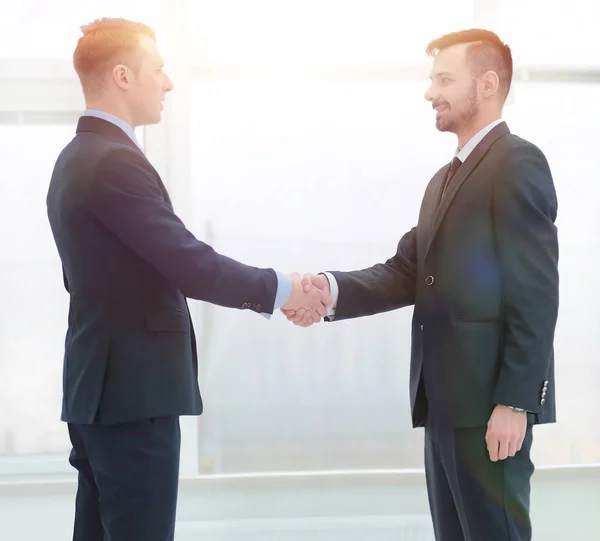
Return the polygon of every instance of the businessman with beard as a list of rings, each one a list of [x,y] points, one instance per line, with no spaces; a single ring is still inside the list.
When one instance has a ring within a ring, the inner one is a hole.
[[[554,362],[553,343],[558,307],[558,284],[557,200],[550,168],[542,151],[530,142],[512,133],[501,117],[512,79],[512,51],[491,31],[472,29],[446,35],[429,43],[427,53],[434,58],[430,86],[425,95],[436,112],[436,129],[457,135],[457,147],[454,157],[433,176],[425,191],[417,224],[400,239],[395,256],[370,268],[349,272],[334,271],[304,276],[305,289],[317,288],[331,294],[333,301],[325,321],[341,321],[414,305],[410,373],[410,395],[413,426],[425,428],[425,472],[436,541],[531,541],[532,535],[530,516],[530,481],[534,468],[531,457],[533,425],[555,422]],[[311,313],[283,309],[285,316],[299,326],[313,325]]]

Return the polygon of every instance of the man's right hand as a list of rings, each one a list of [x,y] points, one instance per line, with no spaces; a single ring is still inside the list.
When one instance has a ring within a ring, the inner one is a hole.
[[[319,287],[312,287],[307,278],[306,274],[303,280],[298,273],[293,273],[289,276],[292,280],[292,292],[287,300],[281,308],[281,311],[285,314],[296,314],[300,312],[306,321],[317,322],[327,314],[327,309],[332,303],[329,288],[328,286],[326,290]]]
[[[302,285],[303,291],[307,294],[317,291],[326,296],[329,300],[327,307],[331,305],[332,301],[329,281],[324,274],[315,275],[308,273],[302,277]],[[302,307],[294,310],[284,305],[281,310],[288,320],[301,327],[308,327],[320,321],[320,317],[316,318],[313,312]],[[326,309],[324,314],[318,313],[323,318],[326,314]]]

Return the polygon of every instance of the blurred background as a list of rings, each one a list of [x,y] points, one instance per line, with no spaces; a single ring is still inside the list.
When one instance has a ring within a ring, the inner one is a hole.
[[[72,137],[84,104],[71,59],[82,25],[104,16],[131,18],[153,26],[174,87],[160,125],[137,129],[138,137],[171,192],[176,211],[193,233],[222,253],[249,264],[302,272],[362,269],[393,256],[400,236],[415,224],[427,181],[455,152],[455,136],[436,132],[432,108],[423,98],[431,65],[423,52],[428,41],[446,32],[475,27],[494,29],[513,50],[516,74],[504,115],[512,131],[538,145],[549,159],[559,199],[561,303],[556,339],[558,424],[536,428],[533,455],[538,470],[533,487],[534,540],[598,540],[600,491],[599,290],[594,273],[600,252],[597,185],[600,112],[600,61],[596,40],[595,4],[590,0],[431,0],[427,2],[387,0],[106,0],[101,3],[88,0],[24,0],[3,6],[0,27],[0,307],[0,540],[67,539],[71,530],[75,475],[68,465],[69,439],[60,417],[62,359],[68,302],[62,283],[61,267],[46,218],[45,195],[56,156]],[[409,327],[412,309],[307,329],[290,326],[279,313],[269,321],[257,315],[190,301],[200,345],[200,385],[206,406],[202,417],[182,419],[182,483],[177,540],[298,539],[433,540],[424,489],[422,431],[411,429],[408,400]]]

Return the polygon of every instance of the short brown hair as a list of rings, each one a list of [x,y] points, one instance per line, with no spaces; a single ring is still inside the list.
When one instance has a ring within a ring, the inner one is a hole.
[[[83,34],[78,41],[73,57],[73,63],[82,85],[84,94],[92,93],[99,88],[103,76],[108,69],[117,64],[125,64],[135,70],[139,69],[135,53],[139,45],[139,38],[144,35],[156,40],[155,32],[145,24],[120,18],[101,18],[81,27]]]
[[[442,50],[454,45],[468,43],[467,54],[467,61],[471,68],[472,73],[476,77],[490,70],[496,72],[499,78],[499,83],[505,99],[511,88],[513,73],[513,61],[510,47],[501,41],[499,37],[492,31],[481,29],[470,29],[447,34],[430,42],[425,50],[427,55],[434,57]]]

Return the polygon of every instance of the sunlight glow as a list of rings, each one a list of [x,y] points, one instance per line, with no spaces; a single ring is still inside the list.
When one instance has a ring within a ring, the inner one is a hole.
[[[539,67],[543,66],[560,67],[573,67],[596,68],[600,67],[600,58],[595,38],[598,31],[597,0],[503,0],[498,11],[499,21],[492,30],[497,31],[502,39],[512,48],[515,64]]]
[[[41,0],[22,0],[18,2],[12,2],[7,10],[3,10],[0,19],[0,58],[37,58],[70,59],[81,33],[80,27],[102,17],[122,17],[146,23],[153,27],[155,31],[161,32],[161,9],[162,0],[96,0],[55,0],[48,2]]]
[[[250,2],[238,0],[194,1],[190,6],[192,12],[190,33],[192,58],[195,63],[230,64],[248,66],[283,65],[310,66],[345,65],[359,66],[366,65],[414,64],[423,62],[425,47],[428,41],[443,33],[471,26],[473,19],[473,0],[421,2],[400,2],[396,0],[305,0],[301,2],[274,0],[257,0]]]
[[[0,18],[0,58],[70,59],[82,25],[104,16],[123,17],[147,23],[156,30],[160,44],[175,40],[178,52],[177,63],[184,64],[252,67],[347,66],[354,67],[405,66],[425,63],[424,48],[428,41],[444,33],[475,26],[475,0],[431,0],[427,2],[405,0],[169,0],[176,3],[176,9],[164,0],[75,0],[23,0],[10,3]],[[594,42],[597,24],[595,0],[502,0],[494,11],[492,28],[514,49],[515,65],[599,67],[600,61]],[[177,12],[175,21],[169,26],[168,10]]]

